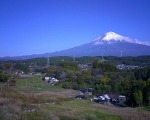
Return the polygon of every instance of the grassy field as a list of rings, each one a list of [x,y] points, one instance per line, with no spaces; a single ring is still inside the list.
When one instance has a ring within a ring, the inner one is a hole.
[[[136,119],[143,120],[149,120],[150,113],[142,110],[130,108],[118,108],[114,106],[104,105],[99,104],[86,100],[78,100],[74,98],[73,98],[77,93],[77,91],[64,89],[59,86],[51,86],[48,84],[44,82],[39,77],[35,77],[33,78],[20,78],[15,81],[17,81],[16,86],[10,87],[5,86],[1,84],[0,85],[1,90],[0,93],[0,120],[138,120]]]
[[[16,86],[14,87],[17,89],[22,91],[26,91],[26,90],[38,92],[41,91],[53,90],[58,92],[59,91],[65,90],[59,86],[52,86],[51,84],[51,86],[45,82],[41,80],[43,79],[40,77],[32,77],[30,78],[21,78],[16,80],[17,82]]]

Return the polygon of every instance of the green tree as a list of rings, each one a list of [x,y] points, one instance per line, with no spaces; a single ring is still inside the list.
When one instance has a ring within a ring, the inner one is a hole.
[[[51,68],[47,69],[46,74],[50,76],[54,76],[53,77],[55,76],[56,68],[57,67],[49,67]]]
[[[107,77],[103,77],[100,81],[100,83],[104,84],[102,85],[107,85],[111,80],[111,79]]]
[[[11,63],[5,63],[3,67],[5,68],[3,69],[9,69],[13,66],[12,65]]]
[[[0,73],[0,82],[6,82],[9,78],[10,77],[6,74]]]
[[[141,90],[137,90],[139,91],[135,91],[133,94],[134,99],[137,105],[138,103],[139,107],[142,105],[143,99],[143,95]]]
[[[98,68],[100,63],[99,59],[95,59],[92,65],[94,69],[95,68]]]
[[[20,70],[26,73],[30,72],[29,71],[29,69],[26,65],[22,64],[19,64],[19,63],[15,65],[15,68]]]
[[[150,78],[146,81],[146,85],[143,92],[144,102],[146,105],[150,105]]]

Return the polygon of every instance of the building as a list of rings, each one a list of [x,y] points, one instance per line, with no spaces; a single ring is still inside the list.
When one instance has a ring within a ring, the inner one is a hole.
[[[118,98],[119,102],[122,103],[126,101],[126,97],[122,95],[119,95]]]
[[[43,80],[48,83],[50,84],[54,84],[60,81],[58,79],[47,76],[46,77],[45,76]]]
[[[79,91],[79,95],[92,95],[93,93],[92,88],[85,88],[87,89],[83,89]]]

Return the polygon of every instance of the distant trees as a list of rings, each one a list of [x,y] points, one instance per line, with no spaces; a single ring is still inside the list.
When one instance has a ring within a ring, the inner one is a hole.
[[[99,59],[95,59],[92,65],[93,68],[99,68],[100,67],[100,63]]]
[[[70,69],[77,70],[78,68],[76,63],[70,62],[60,62],[59,61],[58,66],[62,66],[61,67]]]
[[[10,63],[6,63],[3,65],[4,69],[10,69],[12,66],[12,64]]]
[[[18,69],[26,73],[30,72],[29,71],[29,69],[26,65],[17,63],[14,67],[17,69]]]
[[[6,74],[0,73],[0,82],[6,82],[9,78],[8,74]]]
[[[136,79],[137,80],[148,80],[146,79],[150,78],[150,68],[142,68],[144,69],[139,69],[135,70],[134,74]]]
[[[113,65],[108,63],[104,63],[100,62],[100,60],[99,59],[95,59],[92,65],[92,66],[94,69],[97,68],[102,69],[102,72],[113,72],[117,71],[117,70],[116,66]]]
[[[12,63],[8,62],[9,63],[4,63],[2,66],[2,70],[6,72],[4,73],[8,73],[11,74],[11,72],[13,65]]]

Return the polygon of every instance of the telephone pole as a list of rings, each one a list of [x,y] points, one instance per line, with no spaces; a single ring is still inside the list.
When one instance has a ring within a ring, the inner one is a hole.
[[[51,66],[50,65],[50,62],[49,57],[48,55],[47,62],[47,67]]]

